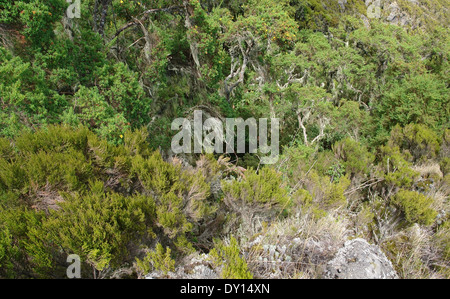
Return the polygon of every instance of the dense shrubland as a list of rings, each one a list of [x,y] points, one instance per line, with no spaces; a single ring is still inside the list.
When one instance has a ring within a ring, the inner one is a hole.
[[[0,278],[65,278],[68,254],[80,255],[84,277],[143,277],[150,271],[173,272],[188,256],[209,252],[210,264],[220,269],[222,278],[320,278],[325,265],[348,238],[362,237],[380,246],[402,278],[450,278],[450,234],[448,197],[450,193],[449,60],[448,1],[397,1],[397,7],[412,17],[402,27],[389,23],[391,6],[384,2],[382,19],[367,19],[364,1],[353,0],[341,5],[336,1],[299,0],[295,1],[101,0],[82,0],[81,18],[72,20],[63,15],[68,4],[62,0],[0,0]],[[209,155],[173,156],[170,151],[171,123],[176,117],[189,117],[194,109],[207,109],[212,116],[280,118],[280,157],[276,165],[261,165],[257,155]]]

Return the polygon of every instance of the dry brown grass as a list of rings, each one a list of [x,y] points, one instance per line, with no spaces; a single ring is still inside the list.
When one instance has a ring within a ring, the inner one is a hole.
[[[35,193],[29,197],[33,199],[32,204],[32,208],[38,211],[43,211],[47,213],[51,210],[59,210],[60,208],[59,203],[65,201],[58,191],[53,188],[48,184],[42,189],[36,189],[32,192]]]
[[[433,242],[433,234],[431,230],[423,228],[416,224],[405,230],[403,230],[392,236],[381,245],[391,258],[391,260],[400,278],[407,279],[431,279],[448,278],[449,263],[443,257],[440,251]]]
[[[315,218],[310,214],[298,215],[276,222],[269,226],[264,226],[261,232],[255,234],[252,239],[241,235],[241,243],[242,247],[246,253],[246,259],[250,269],[256,278],[320,278],[327,262],[333,258],[335,253],[343,244],[347,240],[348,230],[347,232],[348,221],[331,213],[326,216],[319,219]]]
[[[443,179],[443,174],[438,163],[433,162],[429,162],[429,163],[418,165],[413,165],[412,169],[417,172],[423,177],[429,177],[436,176],[441,179],[442,177]]]

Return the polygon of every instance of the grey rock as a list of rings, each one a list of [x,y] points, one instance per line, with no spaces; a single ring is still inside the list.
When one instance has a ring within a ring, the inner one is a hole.
[[[199,265],[195,266],[192,272],[192,273],[186,275],[184,278],[189,279],[217,279],[219,278],[219,274],[213,269],[205,265]]]
[[[360,18],[361,18],[364,24],[364,25],[367,29],[371,29],[370,23],[369,19],[365,16],[366,15],[360,14]],[[348,43],[347,41],[346,47],[348,47]]]
[[[345,10],[345,5],[347,4],[347,0],[339,0],[338,3],[341,9],[341,10]]]
[[[334,259],[329,262],[325,271],[324,278],[331,279],[396,279],[398,277],[391,263],[377,245],[371,245],[364,239],[359,238],[353,240],[347,241],[341,249],[337,253]]]
[[[160,271],[154,271],[147,274],[144,278],[147,279],[219,279],[221,270],[220,268],[214,268],[209,261],[210,258],[209,255],[204,254],[198,255],[194,254],[185,258],[183,265],[176,268],[174,272],[170,272],[165,274]]]

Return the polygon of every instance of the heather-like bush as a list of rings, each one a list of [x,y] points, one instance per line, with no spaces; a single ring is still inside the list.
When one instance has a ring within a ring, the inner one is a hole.
[[[155,203],[151,197],[140,195],[125,197],[119,194],[107,192],[104,188],[104,184],[98,181],[90,184],[89,191],[72,195],[67,193],[63,195],[64,201],[59,203],[60,209],[51,211],[50,216],[44,220],[44,226],[39,235],[48,235],[51,241],[72,253],[76,254],[98,271],[104,270],[108,266],[119,266],[127,255],[127,246],[130,242],[143,236],[151,227],[155,216]]]
[[[163,161],[159,153],[154,152],[148,159],[137,154],[132,160],[131,175],[136,177],[141,185],[145,193],[155,197],[157,205],[157,224],[164,229],[170,238],[175,238],[178,234],[183,234],[191,230],[193,224],[211,215],[216,209],[213,203],[206,200],[210,194],[210,188],[201,172],[191,172],[182,170],[180,165],[174,165]]]
[[[418,223],[424,225],[429,225],[433,223],[436,217],[437,212],[431,208],[432,199],[420,193],[413,191],[404,190],[400,190],[393,198],[393,203],[399,207],[404,213],[406,221],[411,224]]]
[[[261,169],[259,173],[251,169],[246,171],[243,177],[237,180],[227,181],[222,181],[222,187],[224,194],[224,203],[233,211],[240,213],[249,213],[249,209],[256,213],[261,212],[269,214],[280,213],[289,206],[289,199],[287,191],[283,186],[281,174],[272,168],[266,167]]]
[[[435,132],[430,129],[426,126],[421,124],[410,124],[402,128],[397,125],[391,132],[391,136],[389,142],[388,141],[389,146],[398,146],[400,150],[411,154],[414,161],[424,161],[435,158],[439,152],[440,148],[440,140]]]
[[[343,161],[344,166],[347,174],[354,176],[358,174],[365,176],[369,173],[373,162],[375,158],[374,155],[368,152],[367,148],[362,145],[358,142],[349,138],[340,141],[333,145],[333,150],[337,158]]]
[[[408,155],[405,159],[405,155],[401,153],[399,148],[397,147],[382,146],[380,149],[381,153],[381,160],[379,163],[380,168],[382,169],[384,178],[388,184],[397,187],[404,187],[406,188],[411,187],[417,177],[418,177],[419,173],[411,169],[411,163],[407,161],[408,159]]]
[[[152,269],[163,272],[166,276],[167,273],[175,270],[175,260],[172,259],[171,254],[171,249],[168,247],[164,248],[161,243],[157,243],[155,250],[149,251],[146,255],[143,260],[136,258],[136,266],[139,272],[143,274],[149,273]]]
[[[238,241],[232,236],[228,245],[222,242],[218,242],[215,247],[210,251],[210,255],[213,261],[217,266],[222,267],[221,278],[226,279],[253,279],[253,274],[248,270],[248,266],[244,258],[240,256],[240,249]]]
[[[312,196],[314,202],[324,209],[328,209],[342,207],[347,204],[347,200],[344,194],[345,190],[350,186],[350,181],[347,176],[343,176],[337,181],[332,181],[329,176],[321,176],[313,170],[308,176],[305,188]]]

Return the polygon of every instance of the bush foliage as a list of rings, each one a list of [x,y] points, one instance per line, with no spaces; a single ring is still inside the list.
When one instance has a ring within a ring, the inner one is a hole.
[[[0,278],[66,278],[67,255],[78,254],[82,261],[83,277],[110,278],[126,274],[130,277],[144,277],[149,271],[158,271],[168,278],[191,254],[209,253],[215,266],[221,269],[221,278],[321,277],[320,269],[345,238],[363,237],[385,250],[402,278],[449,277],[449,205],[450,183],[449,62],[449,0],[396,1],[396,5],[384,2],[380,19],[369,18],[365,1],[305,0],[153,1],[81,0],[81,18],[69,19],[66,10],[69,4],[63,0],[0,0]],[[276,118],[280,120],[280,157],[275,165],[262,165],[260,154],[173,154],[171,122],[178,117],[191,118],[196,109],[218,118]],[[290,247],[289,259],[272,269],[250,259],[255,252],[265,252],[251,241],[280,234],[288,245],[297,240],[304,250],[300,254]],[[328,248],[321,253],[310,248],[312,244]]]

